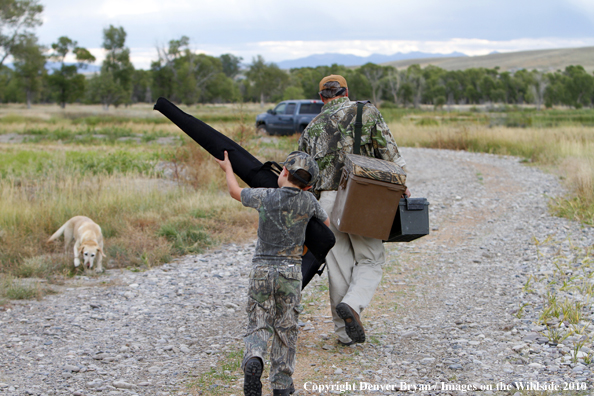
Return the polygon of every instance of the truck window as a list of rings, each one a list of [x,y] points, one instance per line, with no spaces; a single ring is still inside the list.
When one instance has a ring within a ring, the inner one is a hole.
[[[285,109],[287,105],[286,103],[280,103],[279,106],[278,104],[274,110],[276,114],[284,114],[285,110]]]
[[[320,113],[323,106],[323,103],[305,103],[301,105],[299,113],[302,114],[318,114]]]
[[[290,103],[286,106],[285,113],[286,114],[293,114],[295,110],[296,104],[294,103]]]

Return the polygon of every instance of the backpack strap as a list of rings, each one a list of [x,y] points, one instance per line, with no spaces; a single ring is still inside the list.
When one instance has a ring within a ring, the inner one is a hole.
[[[362,131],[362,113],[364,105],[371,102],[369,101],[357,101],[357,109],[356,118],[354,126],[354,137],[353,154],[360,154],[361,137]]]

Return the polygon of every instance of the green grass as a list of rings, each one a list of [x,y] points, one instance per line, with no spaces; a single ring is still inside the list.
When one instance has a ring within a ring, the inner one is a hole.
[[[37,298],[41,297],[41,291],[38,284],[27,283],[19,279],[17,279],[11,276],[3,275],[0,281],[0,300],[6,299],[11,300],[21,300]]]
[[[192,381],[186,386],[204,396],[209,395],[213,396],[234,394],[238,395],[243,394],[243,389],[240,387],[233,389],[229,387],[236,381],[243,376],[241,369],[241,365],[243,358],[243,350],[235,350],[227,352],[223,358],[219,360],[218,366],[205,373],[200,374],[197,380]],[[262,378],[265,378],[264,373]]]
[[[255,216],[227,197],[224,177],[210,156],[182,133],[174,125],[147,106],[103,114],[84,106],[72,106],[64,112],[54,111],[49,117],[41,111],[0,116],[1,133],[14,133],[30,135],[24,144],[0,146],[0,272],[19,277],[48,277],[52,274],[71,274],[71,257],[63,256],[61,242],[45,247],[44,242],[61,224],[74,215],[87,215],[100,223],[106,242],[107,261],[111,267],[151,266],[170,260],[174,255],[201,252],[211,246],[254,235]],[[416,109],[384,108],[382,112],[400,146],[440,148],[519,156],[527,162],[552,169],[564,177],[571,194],[551,202],[552,213],[594,225],[594,127],[594,113],[591,109],[537,111],[508,106],[486,111],[428,111]],[[183,109],[211,124],[261,159],[280,161],[297,147],[297,136],[261,138],[255,134],[254,116],[263,110],[256,106],[246,108],[210,105]],[[155,171],[156,164],[166,161],[178,169],[172,180],[163,180],[163,174]],[[173,137],[177,144],[170,146],[150,144],[160,137]],[[120,138],[140,139],[124,141]]]
[[[22,149],[9,149],[5,151],[0,150],[0,178],[20,177],[35,178],[42,177],[49,174],[56,173],[84,175],[106,175],[135,173],[147,175],[153,173],[155,166],[164,154],[158,151],[127,151],[123,149],[79,151],[72,150],[62,151],[46,151]]]
[[[185,216],[181,218],[170,220],[161,226],[157,233],[158,236],[162,236],[172,243],[173,253],[181,255],[186,254],[195,254],[202,253],[204,249],[212,245],[213,241],[208,233],[202,225],[198,224],[191,218]]]

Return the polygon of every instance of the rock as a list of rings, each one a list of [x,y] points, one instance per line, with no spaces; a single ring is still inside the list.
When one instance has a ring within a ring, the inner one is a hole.
[[[80,371],[80,367],[68,364],[63,367],[64,370],[74,372],[78,372]]]
[[[113,385],[114,387],[120,389],[134,389],[138,387],[134,384],[129,383],[122,381],[117,381],[113,383]]]
[[[449,364],[448,368],[454,370],[462,370],[463,368],[464,367],[460,364],[457,363],[450,365]]]
[[[511,347],[511,349],[516,352],[518,352],[527,347],[527,345],[523,343],[515,345]]]
[[[99,379],[94,379],[93,381],[86,383],[87,387],[92,388],[96,388],[100,387],[103,383],[103,381]]]
[[[335,375],[339,375],[343,373],[343,370],[339,368],[337,368],[334,373]]]

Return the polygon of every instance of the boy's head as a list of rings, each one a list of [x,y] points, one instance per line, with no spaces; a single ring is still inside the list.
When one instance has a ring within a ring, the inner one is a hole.
[[[312,157],[306,153],[298,151],[294,151],[288,155],[285,161],[281,163],[288,172],[287,179],[290,183],[295,185],[301,189],[305,189],[313,185],[317,179],[319,172],[318,165]]]

